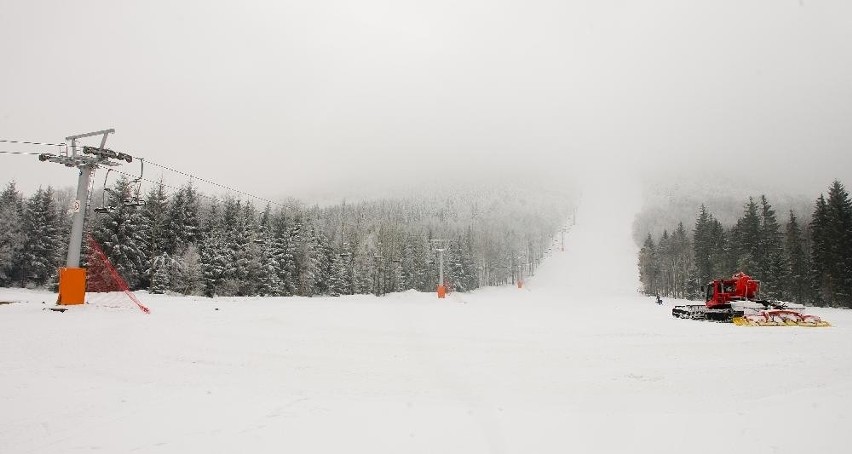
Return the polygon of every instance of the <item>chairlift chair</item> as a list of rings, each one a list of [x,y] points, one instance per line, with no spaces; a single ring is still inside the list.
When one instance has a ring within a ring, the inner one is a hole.
[[[144,172],[144,160],[140,158],[140,172],[138,176],[130,182],[130,186],[134,187],[130,197],[119,199],[120,195],[113,189],[107,187],[108,177],[112,169],[108,167],[104,180],[102,194],[102,201],[99,207],[94,208],[95,213],[105,214],[115,210],[117,206],[106,204],[106,194],[109,193],[114,199],[118,199],[121,206],[133,209],[144,205],[144,201],[140,200],[141,184]]]
[[[114,207],[106,205],[105,197],[107,192],[113,193],[114,191],[106,186],[109,174],[112,169],[108,168],[105,175],[102,192],[102,198],[101,205],[94,208],[94,212],[101,214],[105,214],[108,213],[114,209]]]
[[[123,205],[133,209],[144,205],[144,201],[140,200],[141,187],[141,183],[144,173],[144,159],[140,158],[139,160],[140,164],[140,171],[139,176],[132,181],[131,184],[135,184],[135,189],[131,198],[126,199],[122,201]]]

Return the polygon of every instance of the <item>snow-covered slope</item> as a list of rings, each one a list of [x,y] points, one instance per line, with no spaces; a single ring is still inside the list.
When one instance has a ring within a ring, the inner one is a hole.
[[[596,299],[614,297],[635,296],[640,286],[637,270],[638,249],[631,237],[632,220],[640,208],[638,183],[626,176],[613,179],[596,178],[595,173],[590,173],[585,181],[579,207],[565,237],[565,254],[556,254],[539,268],[529,284],[534,288],[556,291],[563,296],[587,305],[589,298]]]
[[[837,325],[829,329],[751,328],[671,319],[670,300],[663,307],[636,295],[635,248],[630,239],[630,209],[613,213],[602,210],[604,194],[587,190],[564,252],[555,251],[525,288],[491,288],[438,300],[434,295],[409,292],[382,297],[210,299],[139,294],[153,312],[148,316],[116,296],[60,314],[42,309],[53,302],[52,294],[0,288],[0,301],[20,301],[0,306],[0,453],[127,452],[377,453],[754,452],[846,452],[852,401],[852,312],[824,309],[814,311]]]

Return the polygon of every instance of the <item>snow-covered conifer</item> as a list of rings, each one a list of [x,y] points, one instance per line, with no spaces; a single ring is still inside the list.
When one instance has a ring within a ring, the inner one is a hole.
[[[172,274],[170,281],[170,286],[171,290],[187,295],[192,295],[197,294],[202,291],[203,287],[204,279],[203,269],[201,263],[201,257],[195,244],[189,244],[184,250],[180,251],[173,261]]]
[[[41,188],[31,197],[26,200],[23,216],[23,222],[24,242],[19,256],[20,260],[21,284],[30,283],[37,286],[44,286],[55,273],[60,261],[59,251],[63,240],[60,236],[61,232],[61,223],[52,188],[48,186],[46,190]]]
[[[168,200],[164,185],[160,182],[146,194],[140,217],[140,227],[144,242],[145,255],[148,259],[148,264],[146,272],[140,283],[143,287],[149,283],[153,285],[153,279],[155,271],[154,261],[164,252],[168,253],[170,237],[169,228],[169,211]]]
[[[149,290],[151,293],[158,294],[162,294],[170,288],[171,284],[171,272],[174,266],[174,262],[167,252],[163,252],[153,259],[152,264],[153,271]]]
[[[107,205],[111,207],[109,211],[99,215],[92,233],[95,239],[103,248],[104,252],[113,264],[118,272],[125,280],[131,289],[136,289],[143,280],[148,269],[145,251],[145,240],[143,234],[141,212],[130,202],[135,200],[139,195],[134,193],[135,189],[127,178],[121,177],[108,192]]]
[[[187,245],[196,243],[198,239],[200,225],[199,220],[199,204],[197,191],[191,184],[187,184],[179,189],[173,196],[169,209],[167,235],[167,242],[164,250],[172,254],[179,250],[183,250]]]
[[[786,287],[786,292],[794,302],[801,303],[805,303],[808,299],[810,293],[808,283],[809,258],[805,251],[805,245],[802,231],[795,215],[791,209],[789,216],[789,220],[786,227],[785,244],[786,261],[788,265],[787,275],[789,276]]]
[[[14,182],[10,182],[0,195],[0,286],[7,286],[12,283],[15,263],[20,263],[18,257],[24,242],[23,217],[23,199]]]

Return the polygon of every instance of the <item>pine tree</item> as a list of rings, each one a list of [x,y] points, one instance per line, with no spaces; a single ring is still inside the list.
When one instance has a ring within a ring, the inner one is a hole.
[[[19,256],[24,242],[23,219],[24,204],[22,196],[17,190],[15,183],[11,181],[0,195],[0,286],[9,286],[12,282],[15,271],[14,264],[20,263]]]
[[[674,280],[672,266],[672,258],[674,254],[671,239],[667,230],[664,230],[657,244],[658,258],[659,262],[660,278],[659,293],[663,296],[674,296]]]
[[[672,263],[675,286],[675,296],[682,298],[686,297],[695,292],[695,283],[690,281],[690,277],[695,275],[692,270],[694,261],[692,253],[692,247],[682,222],[681,222],[673,233],[672,238],[673,252],[674,254]]]
[[[294,294],[296,290],[294,274],[295,266],[294,261],[293,250],[290,240],[290,228],[283,210],[273,217],[272,224],[272,249],[273,259],[276,265],[277,279],[280,283],[280,289],[278,293],[285,296],[289,296]]]
[[[644,242],[639,254],[639,265],[640,281],[643,286],[643,292],[647,295],[655,295],[659,294],[658,285],[659,266],[656,247],[650,232]]]
[[[217,265],[220,272],[215,289],[215,293],[222,296],[235,296],[241,294],[244,277],[245,268],[240,266],[239,260],[244,259],[248,255],[241,252],[247,240],[244,236],[245,221],[243,215],[242,202],[231,197],[224,199],[221,218],[218,224],[219,228],[217,239],[219,243],[217,247]]]
[[[164,185],[160,182],[147,193],[141,213],[141,233],[144,239],[145,256],[149,258],[147,270],[139,285],[143,287],[153,284],[155,269],[153,261],[169,250],[169,207]],[[172,249],[172,253],[177,252]]]
[[[292,278],[293,294],[298,295],[306,296],[303,278],[305,274],[306,263],[307,235],[303,227],[302,218],[298,216],[293,221],[289,229],[287,245],[287,252],[292,258]]]
[[[761,221],[758,211],[758,207],[751,196],[745,207],[743,216],[737,222],[733,232],[733,251],[736,257],[736,268],[741,271],[751,274],[760,279],[763,270],[759,270],[759,263],[758,259],[761,255]]]
[[[344,241],[340,248],[339,256],[334,271],[340,283],[339,291],[341,295],[350,295],[354,293],[354,275],[353,252],[349,242]]]
[[[377,271],[375,267],[377,254],[371,237],[369,237],[360,244],[353,257],[353,273],[354,293],[359,294],[379,293],[379,290],[376,284],[376,277]]]
[[[709,242],[711,250],[710,252],[712,269],[711,275],[712,279],[732,275],[735,271],[727,265],[727,260],[728,252],[726,248],[728,243],[726,232],[720,221],[711,217],[709,232]],[[707,282],[702,281],[698,283],[703,285],[709,282],[709,279]]]
[[[430,266],[430,250],[426,238],[421,234],[417,234],[413,240],[414,242],[412,247],[414,256],[414,266],[413,271],[415,288],[420,291],[430,292],[435,290],[435,282],[432,278]],[[508,262],[504,260],[499,262],[493,268],[497,277],[501,276],[505,279],[508,274]],[[494,256],[499,258],[499,253],[494,252]],[[500,266],[504,267],[501,270]]]
[[[338,296],[348,294],[346,270],[344,265],[345,257],[336,257],[332,254],[329,258],[329,267],[327,291],[330,296]]]
[[[273,229],[273,223],[270,206],[268,204],[260,218],[260,223],[258,227],[259,256],[259,274],[256,293],[263,296],[280,296],[284,294],[284,288],[280,276],[280,268]]]
[[[460,240],[460,267],[464,275],[463,284],[463,291],[470,291],[479,287],[479,275],[475,261],[474,254],[475,256],[473,234],[470,226],[466,231],[465,235]],[[535,252],[535,247],[532,241],[529,244],[530,257],[534,258],[531,264],[531,273],[534,273],[540,255]]]
[[[683,298],[689,296],[697,292],[697,280],[694,259],[693,247],[682,222],[669,236],[668,230],[664,231],[657,244],[655,256],[645,257],[645,259],[658,263],[659,284],[654,286],[659,295]],[[643,261],[643,265],[650,267],[644,272],[651,275],[657,273],[655,266]],[[646,243],[648,246],[652,246],[654,242]],[[649,250],[644,253],[649,256]]]
[[[327,272],[326,256],[324,238],[312,225],[308,231],[307,241],[304,243],[302,255],[303,259],[303,264],[299,278],[300,286],[300,294],[304,296],[311,296],[323,294],[327,290],[326,286]]]
[[[831,238],[829,228],[829,216],[827,203],[823,195],[820,195],[816,202],[810,228],[812,245],[811,250],[811,268],[810,272],[813,298],[816,305],[823,305],[831,301],[830,290],[832,286],[831,261]]]
[[[199,209],[198,196],[197,192],[191,184],[187,184],[179,189],[174,195],[169,208],[167,235],[166,243],[164,249],[167,253],[174,254],[178,251],[183,249],[189,244],[193,244],[198,241],[199,227]]]
[[[96,241],[102,245],[104,252],[131,289],[137,289],[148,269],[145,251],[145,240],[143,235],[141,214],[134,206],[125,202],[136,198],[131,183],[127,178],[121,177],[114,185],[112,189],[108,191],[109,197],[108,206],[113,208],[106,213],[101,214],[92,233]]]
[[[695,260],[696,276],[699,284],[703,285],[714,279],[714,257],[717,245],[713,236],[713,217],[702,203],[695,225],[693,232],[693,247]]]
[[[417,278],[415,266],[415,259],[416,261],[413,242],[413,235],[409,235],[405,240],[405,244],[403,245],[401,263],[401,290],[417,289]]]
[[[217,295],[226,295],[221,292],[221,287],[225,280],[231,261],[229,248],[225,238],[225,233],[222,228],[216,227],[208,231],[201,243],[200,254],[201,269],[203,277],[203,287],[205,296],[211,297]]]
[[[765,196],[760,197],[761,213],[761,221],[759,241],[759,256],[757,257],[758,269],[761,275],[762,283],[761,290],[767,298],[778,299],[785,299],[784,286],[788,279],[787,271],[788,267],[784,253],[783,236],[776,218],[775,213]]]
[[[262,278],[263,268],[260,244],[261,240],[256,218],[256,213],[252,204],[247,202],[243,207],[239,215],[235,233],[235,238],[233,254],[235,265],[234,277],[238,282],[238,296],[249,296],[254,295],[258,292],[257,285]]]
[[[448,282],[451,284],[453,291],[464,291],[473,290],[467,286],[471,279],[468,268],[464,264],[464,254],[459,240],[452,241],[444,255],[445,261],[445,274]]]
[[[20,254],[20,260],[21,284],[31,283],[37,286],[44,286],[55,273],[60,261],[59,252],[61,248],[62,238],[60,238],[61,223],[52,188],[48,186],[47,190],[40,189],[26,201],[23,219],[24,242]]]
[[[796,217],[791,209],[789,215],[789,220],[786,227],[785,244],[785,249],[788,267],[787,274],[789,276],[786,292],[794,302],[803,303],[807,300],[809,286],[807,285],[809,264],[807,256],[804,251],[804,239]]]
[[[830,241],[828,250],[829,258],[832,262],[829,268],[831,273],[831,283],[830,294],[835,304],[852,308],[852,201],[844,187],[839,181],[835,180],[829,190],[827,202],[827,228]]]
[[[170,289],[185,295],[195,295],[202,291],[204,282],[204,276],[201,261],[201,257],[195,244],[190,244],[174,258],[172,272],[172,277],[170,280]]]
[[[150,292],[154,294],[161,294],[166,292],[171,286],[171,272],[174,266],[174,262],[167,252],[163,252],[152,261],[153,276],[152,274],[150,288]]]

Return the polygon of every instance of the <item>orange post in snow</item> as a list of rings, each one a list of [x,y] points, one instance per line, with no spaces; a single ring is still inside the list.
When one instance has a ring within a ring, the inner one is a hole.
[[[69,268],[59,268],[59,294],[57,303],[60,305],[75,305],[84,304],[85,300],[86,282],[86,270],[83,268]]]
[[[523,288],[523,281],[522,279],[518,279],[517,283],[517,287],[520,289]]]
[[[443,284],[439,284],[437,287],[437,294],[438,298],[445,298],[446,294],[446,288]]]

